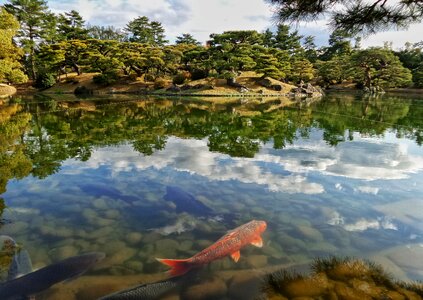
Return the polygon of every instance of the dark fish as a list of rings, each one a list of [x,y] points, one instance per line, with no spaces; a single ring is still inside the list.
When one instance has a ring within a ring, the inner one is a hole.
[[[198,200],[191,194],[185,191],[178,187],[172,186],[168,186],[166,189],[166,193],[164,197],[165,201],[169,201],[174,203],[176,207],[176,212],[180,213],[182,212],[186,212],[193,215],[200,216],[213,216],[213,210]]]
[[[174,278],[169,279],[152,283],[143,284],[132,288],[117,292],[103,297],[98,300],[150,300],[157,299],[162,296],[174,289],[178,286],[178,279]]]
[[[21,249],[17,251],[17,252],[14,256],[8,272],[8,276],[7,281],[12,280],[18,277],[19,276],[27,274],[31,272],[32,272],[32,264],[31,260],[27,251],[23,249]]]
[[[47,289],[53,285],[62,281],[76,277],[83,273],[105,257],[105,253],[90,253],[72,257],[50,265],[10,281],[0,284],[0,300],[16,300],[25,299],[31,296]]]
[[[109,186],[92,184],[84,184],[86,185],[81,185],[80,188],[83,192],[93,196],[95,197],[99,197],[106,196],[113,199],[119,199],[131,204],[136,201],[140,199],[139,198],[135,196],[127,195],[122,194],[119,190]]]
[[[19,276],[32,272],[32,265],[31,260],[27,251],[21,248],[10,236],[0,235],[0,261],[1,259],[0,268],[0,281],[8,281],[14,279]]]

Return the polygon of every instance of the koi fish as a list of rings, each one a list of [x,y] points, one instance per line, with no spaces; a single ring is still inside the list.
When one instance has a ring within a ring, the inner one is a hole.
[[[236,228],[225,235],[212,245],[188,259],[161,259],[155,258],[160,262],[172,268],[169,272],[171,276],[178,276],[184,274],[193,268],[207,264],[213,261],[224,257],[230,255],[232,259],[236,262],[240,259],[240,249],[249,244],[251,244],[257,247],[262,247],[263,244],[261,235],[266,229],[267,225],[265,221],[260,221],[254,220]]]
[[[103,297],[97,300],[138,300],[136,299],[150,300],[157,299],[177,287],[177,281],[173,278],[169,279],[152,283],[148,283],[114,293]]]
[[[27,274],[21,277],[10,280],[0,284],[0,300],[15,300],[26,299],[31,296],[47,289],[56,283],[77,277],[83,273],[105,257],[105,253],[96,252],[86,254],[72,257],[50,265],[33,272]]]

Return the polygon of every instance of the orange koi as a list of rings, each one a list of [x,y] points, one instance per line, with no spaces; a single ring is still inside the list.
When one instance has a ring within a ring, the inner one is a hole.
[[[263,243],[261,235],[266,229],[267,225],[265,221],[260,221],[254,220],[236,228],[225,235],[213,244],[190,258],[184,259],[161,259],[155,258],[160,262],[172,268],[169,271],[170,275],[175,276],[181,275],[196,267],[207,264],[213,261],[224,257],[230,255],[232,259],[236,262],[240,259],[240,249],[249,244],[251,244],[257,247],[262,247]]]

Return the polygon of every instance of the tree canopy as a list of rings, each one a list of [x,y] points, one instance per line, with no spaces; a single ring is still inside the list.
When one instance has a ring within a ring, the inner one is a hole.
[[[310,21],[315,20],[329,14],[329,21],[333,29],[340,30],[353,34],[371,34],[380,31],[396,28],[405,28],[411,23],[416,23],[421,21],[423,17],[423,0],[400,0],[396,1],[380,0],[365,1],[363,0],[354,1],[334,0],[266,0],[276,6],[276,17],[282,22]]]

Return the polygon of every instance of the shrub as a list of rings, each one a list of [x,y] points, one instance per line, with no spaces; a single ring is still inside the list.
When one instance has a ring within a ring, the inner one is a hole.
[[[162,89],[166,87],[167,83],[165,79],[161,78],[157,78],[154,83],[154,88],[157,89]]]
[[[180,73],[176,74],[173,78],[173,84],[177,85],[181,85],[185,82],[186,78],[184,74],[183,73]]]
[[[42,73],[37,76],[34,86],[37,88],[42,89],[46,89],[52,87],[56,82],[56,78],[54,74],[50,73]]]
[[[99,74],[94,76],[93,78],[93,82],[100,85],[107,86],[112,84],[115,83],[118,78],[118,77],[117,73],[113,72],[108,72],[110,73]]]
[[[155,77],[153,75],[149,74],[145,74],[144,77],[144,81],[147,82],[153,82],[155,81]]]
[[[207,78],[208,74],[208,72],[204,70],[200,69],[195,69],[191,71],[191,79],[193,80],[197,80]]]

